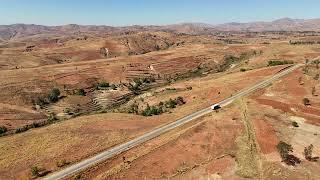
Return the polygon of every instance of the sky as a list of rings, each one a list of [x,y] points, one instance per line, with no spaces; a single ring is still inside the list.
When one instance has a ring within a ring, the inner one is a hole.
[[[115,26],[138,25],[161,25],[191,22],[197,22],[213,24],[218,24],[230,22],[272,21],[273,20],[286,17],[303,19],[320,18],[320,0],[0,0],[0,24],[12,24],[19,23],[49,25],[79,24],[88,25],[108,25]]]

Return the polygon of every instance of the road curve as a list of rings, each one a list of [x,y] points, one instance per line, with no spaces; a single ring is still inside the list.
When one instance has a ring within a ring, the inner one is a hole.
[[[122,144],[100,153],[92,157],[79,162],[68,167],[60,171],[50,174],[43,178],[45,180],[53,180],[62,179],[84,170],[100,162],[102,162],[116,155],[128,150],[141,144],[156,137],[169,131],[177,127],[181,126],[202,116],[212,112],[212,108],[208,107],[184,117],[178,120],[153,130],[143,135],[132,140]],[[302,66],[302,64],[297,64],[290,67],[278,73],[272,77],[246,89],[242,90],[233,96],[226,99],[218,103],[222,107],[226,106],[231,103],[236,99],[244,96],[255,91],[255,90],[266,87],[268,85],[272,82],[288,74],[294,70]]]

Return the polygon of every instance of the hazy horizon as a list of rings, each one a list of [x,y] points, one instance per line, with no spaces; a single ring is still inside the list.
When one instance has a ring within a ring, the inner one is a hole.
[[[15,0],[3,0],[0,9],[0,25],[23,24],[33,24],[50,26],[65,25],[69,24],[90,25],[124,26],[139,25],[163,25],[187,23],[197,23],[214,24],[212,25],[234,22],[243,23],[261,21],[271,21],[287,17],[294,19],[314,19],[320,17],[320,13],[318,9],[320,2],[315,0],[297,1],[299,0],[272,0],[265,2],[254,0],[247,0],[241,1],[231,0],[227,0],[223,2],[214,0],[202,0],[201,2],[193,0],[187,0],[183,1],[179,0],[171,1],[167,0],[159,1],[138,0],[133,2],[129,0],[111,0],[107,1],[97,0],[88,1],[82,0],[76,1],[64,1],[60,0],[52,1],[30,0],[29,1]]]

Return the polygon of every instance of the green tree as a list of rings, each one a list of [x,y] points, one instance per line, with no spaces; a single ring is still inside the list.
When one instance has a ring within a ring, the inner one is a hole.
[[[7,132],[7,128],[4,126],[0,126],[0,135],[6,133]]]
[[[48,97],[49,102],[53,103],[58,101],[59,99],[60,94],[60,90],[57,88],[53,88],[49,94]]]

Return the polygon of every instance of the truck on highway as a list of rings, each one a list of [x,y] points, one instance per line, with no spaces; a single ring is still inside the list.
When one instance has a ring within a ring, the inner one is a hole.
[[[212,111],[213,110],[217,110],[221,108],[220,104],[215,104],[211,106]]]

